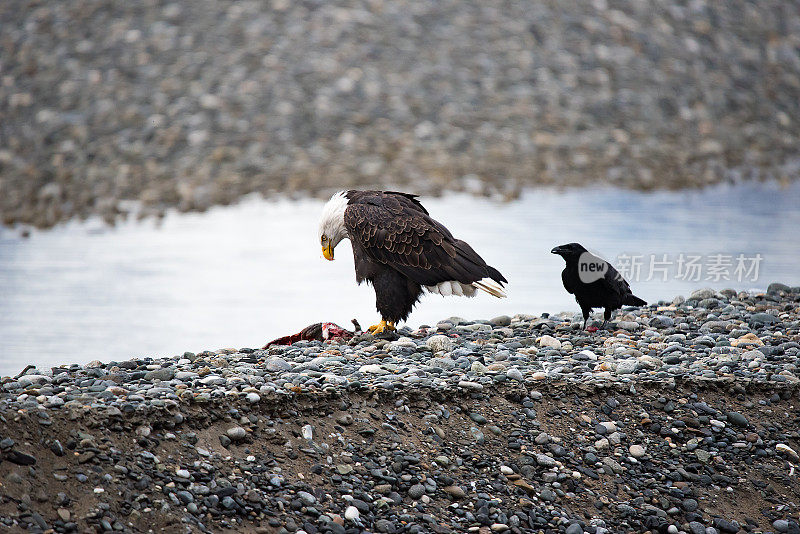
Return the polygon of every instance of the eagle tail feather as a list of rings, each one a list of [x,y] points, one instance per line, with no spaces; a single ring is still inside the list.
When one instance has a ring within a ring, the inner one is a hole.
[[[472,286],[498,298],[506,298],[507,296],[502,287],[491,279],[487,278],[484,278],[480,280],[472,283]]]

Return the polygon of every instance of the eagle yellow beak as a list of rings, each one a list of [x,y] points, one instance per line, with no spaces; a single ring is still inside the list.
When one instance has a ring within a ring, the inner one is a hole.
[[[334,260],[334,253],[333,249],[329,244],[328,246],[324,246],[322,247],[322,251],[323,255],[327,260],[332,261]]]

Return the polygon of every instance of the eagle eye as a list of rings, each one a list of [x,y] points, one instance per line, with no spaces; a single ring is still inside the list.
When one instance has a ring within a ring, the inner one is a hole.
[[[327,236],[323,234],[321,237],[321,242],[324,244],[327,240],[328,242],[328,238]]]

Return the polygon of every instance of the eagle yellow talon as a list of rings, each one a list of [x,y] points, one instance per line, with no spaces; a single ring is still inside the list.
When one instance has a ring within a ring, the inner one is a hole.
[[[382,320],[378,324],[370,326],[367,330],[374,335],[382,333],[385,331],[392,331],[396,330],[395,323],[393,322],[389,322]]]

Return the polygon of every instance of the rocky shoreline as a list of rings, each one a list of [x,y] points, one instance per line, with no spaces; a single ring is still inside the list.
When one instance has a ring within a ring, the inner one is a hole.
[[[448,320],[381,340],[364,334],[344,344],[304,342],[262,350],[228,350],[33,370],[0,380],[0,529],[39,532],[258,532],[273,533],[555,532],[568,533],[644,532],[704,534],[744,532],[798,532],[800,491],[800,288],[773,283],[765,294],[704,290],[674,300],[620,311],[607,332],[584,333],[579,314],[501,317],[485,321]]]
[[[458,189],[510,199],[530,185],[577,186],[604,184],[635,189],[674,189],[741,180],[796,181],[800,167],[796,148],[800,143],[800,47],[800,14],[791,2],[772,0],[716,2],[644,2],[625,0],[578,2],[510,0],[494,6],[480,1],[415,2],[406,0],[241,2],[236,0],[123,2],[116,0],[40,2],[4,0],[0,23],[3,28],[0,103],[0,222],[48,227],[71,218],[99,215],[111,222],[127,215],[158,216],[167,209],[198,210],[232,202],[249,193],[323,196],[339,188],[394,187],[426,194]]]

